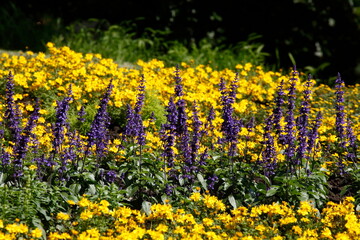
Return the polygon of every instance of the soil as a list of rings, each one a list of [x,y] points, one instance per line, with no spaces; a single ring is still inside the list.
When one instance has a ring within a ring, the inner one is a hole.
[[[329,194],[329,201],[335,202],[337,203],[341,201],[344,197],[349,196],[353,196],[357,193],[356,192],[355,188],[348,186],[352,186],[353,181],[350,174],[345,174],[341,176],[337,175],[334,175],[330,176],[328,180]]]

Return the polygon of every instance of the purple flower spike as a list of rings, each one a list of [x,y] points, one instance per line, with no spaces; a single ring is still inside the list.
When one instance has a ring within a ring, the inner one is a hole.
[[[300,110],[300,115],[297,119],[296,123],[298,131],[298,145],[296,151],[296,158],[299,163],[303,160],[302,159],[306,158],[307,146],[308,140],[307,142],[308,130],[308,121],[310,110],[310,105],[309,103],[311,92],[310,88],[312,84],[311,83],[311,75],[308,75],[308,80],[305,85],[305,89],[303,92],[304,96],[304,100],[302,102]]]
[[[237,150],[236,146],[238,139],[238,135],[241,126],[240,121],[236,120],[233,115],[234,111],[233,104],[236,98],[236,90],[238,86],[237,84],[238,78],[237,74],[234,80],[233,79],[229,93],[226,89],[224,79],[221,79],[220,86],[221,95],[222,113],[223,122],[221,127],[221,131],[222,131],[225,137],[218,142],[229,143],[229,153],[228,151],[229,158],[235,156]]]
[[[62,101],[58,101],[57,103],[56,112],[56,121],[53,127],[53,137],[54,135],[53,144],[53,158],[55,155],[60,153],[61,146],[63,142],[64,138],[64,131],[68,126],[69,125],[67,121],[68,115],[68,111],[70,107],[69,104],[72,99],[72,95],[71,84],[68,91],[68,96],[63,99]]]
[[[86,114],[84,106],[81,106],[81,108],[79,112],[78,113],[78,121],[83,122],[85,121],[85,118],[84,117]]]
[[[14,163],[14,167],[18,168],[22,168],[22,162],[25,157],[27,152],[28,152],[28,145],[30,138],[32,134],[31,132],[36,125],[36,122],[39,117],[39,111],[40,109],[38,100],[36,100],[36,103],[35,108],[30,117],[27,124],[24,129],[21,135],[18,143],[14,147],[14,151],[15,159],[13,163]]]
[[[142,75],[138,89],[137,100],[133,111],[130,105],[127,105],[127,116],[126,114],[127,123],[125,129],[125,135],[132,138],[136,138],[138,144],[141,146],[145,145],[146,142],[145,127],[144,127],[141,115],[141,111],[144,104],[145,94],[144,95],[145,87],[145,80],[143,75]]]
[[[107,90],[100,102],[98,110],[92,123],[91,128],[87,135],[88,135],[88,139],[87,146],[86,155],[89,154],[89,149],[94,145],[96,145],[96,155],[98,160],[104,156],[107,151],[107,147],[109,139],[109,130],[108,128],[110,124],[110,119],[109,115],[107,111],[107,107],[113,87],[112,82],[110,82],[107,88]]]
[[[283,133],[284,129],[283,131],[281,124],[280,123],[283,116],[283,112],[282,108],[285,102],[284,99],[285,94],[283,90],[284,81],[282,80],[278,86],[277,95],[275,99],[275,108],[273,109],[274,125],[275,131],[281,144],[285,144],[285,136]]]
[[[338,139],[340,142],[340,146],[344,148],[346,144],[345,137],[345,108],[343,104],[344,102],[344,91],[341,89],[344,87],[344,83],[342,79],[341,78],[340,73],[338,73],[338,76],[335,82],[337,84],[335,85],[336,91],[336,100],[335,104],[336,116],[336,124],[335,122],[336,127],[336,131]]]
[[[322,115],[320,112],[318,112],[314,123],[311,129],[308,133],[308,138],[307,151],[309,155],[312,153],[315,146],[316,139],[317,139],[319,134],[318,133],[318,129],[319,129],[321,125]]]
[[[4,117],[6,125],[6,126],[10,131],[11,135],[11,139],[14,143],[18,143],[20,136],[21,129],[20,126],[20,118],[21,120],[20,111],[17,105],[14,100],[13,95],[14,97],[14,81],[13,76],[11,72],[10,71],[7,78],[6,87],[6,105],[7,107],[5,111]]]
[[[175,72],[175,78],[174,76],[176,86],[175,87],[175,95],[176,97],[180,97],[184,95],[183,90],[182,83],[181,85],[182,81],[182,78],[180,76],[180,71],[179,66],[177,66]]]
[[[346,156],[348,160],[355,162],[357,161],[357,156],[356,152],[357,150],[356,137],[353,130],[351,125],[352,123],[350,119],[347,119],[346,130],[346,137],[348,140],[348,152]]]
[[[286,124],[285,129],[285,141],[284,143],[286,144],[285,155],[288,162],[293,166],[299,165],[299,164],[298,160],[294,159],[295,151],[295,128],[294,109],[295,111],[296,87],[297,75],[299,74],[296,70],[295,66],[292,74],[293,76],[294,77],[290,78],[290,86],[288,94],[288,108],[286,114],[285,120]]]
[[[272,127],[274,123],[274,116],[272,115],[265,120],[264,136],[262,137],[264,138],[263,143],[265,147],[265,148],[262,153],[262,161],[259,162],[264,172],[264,175],[268,177],[275,174],[275,170],[277,163],[277,154],[275,150],[274,143],[274,139],[272,135],[271,134]]]

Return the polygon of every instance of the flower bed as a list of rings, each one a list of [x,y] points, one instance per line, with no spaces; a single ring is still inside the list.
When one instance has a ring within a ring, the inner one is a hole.
[[[11,56],[3,53],[0,58],[0,77],[5,80],[0,84],[3,97],[1,101],[1,153],[0,179],[2,208],[0,214],[2,233],[14,238],[20,234],[31,239],[47,235],[50,239],[131,238],[160,238],[261,239],[290,239],[298,237],[328,239],[346,237],[356,239],[359,235],[358,213],[353,209],[359,206],[359,180],[357,144],[359,140],[359,112],[358,103],[359,85],[346,87],[339,73],[334,88],[324,85],[317,85],[315,80],[293,69],[287,74],[269,71],[249,63],[236,65],[233,69],[216,70],[204,65],[193,66],[190,62],[167,68],[162,61],[155,60],[148,62],[139,61],[133,68],[120,67],[113,61],[96,54],[79,54],[66,47],[56,48],[52,43],[48,43],[49,54],[27,52],[19,56]],[[124,211],[129,214],[126,221],[116,214]]]

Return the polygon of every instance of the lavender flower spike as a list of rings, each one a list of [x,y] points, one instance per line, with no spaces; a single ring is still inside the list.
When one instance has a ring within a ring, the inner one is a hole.
[[[345,139],[345,108],[343,104],[344,102],[344,91],[341,89],[344,87],[344,83],[342,79],[341,78],[340,73],[338,73],[338,76],[335,82],[337,84],[335,85],[336,91],[336,100],[335,104],[336,116],[336,124],[335,122],[337,136],[340,142],[340,147],[345,147],[346,144]]]
[[[89,148],[96,144],[96,154],[98,160],[103,157],[106,151],[107,146],[109,138],[108,129],[110,123],[110,119],[109,115],[107,111],[107,105],[110,99],[111,92],[113,87],[112,82],[110,82],[107,88],[107,90],[100,102],[98,110],[96,115],[91,125],[91,128],[87,135],[88,135],[88,141],[87,146],[86,155],[89,154]]]
[[[296,94],[295,92],[296,88],[297,75],[300,74],[296,71],[296,67],[295,66],[292,75],[293,75],[290,79],[290,86],[288,94],[288,108],[286,113],[285,122],[286,122],[285,131],[286,136],[285,137],[285,144],[287,145],[285,151],[286,158],[290,165],[292,166],[299,165],[299,163],[295,158],[294,160],[295,150],[295,123],[294,116],[295,104]]]

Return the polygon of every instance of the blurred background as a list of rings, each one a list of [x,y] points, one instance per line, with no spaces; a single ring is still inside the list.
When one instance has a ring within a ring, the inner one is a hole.
[[[150,58],[172,53],[174,62],[184,59],[176,59],[188,48],[197,50],[198,55],[207,46],[211,49],[229,49],[234,55],[238,54],[237,49],[241,47],[258,58],[260,64],[274,70],[287,69],[295,65],[301,70],[330,85],[339,71],[347,84],[360,83],[360,0],[279,0],[275,1],[263,0],[233,0],[212,1],[180,0],[172,1],[156,0],[152,1],[144,0],[119,1],[109,0],[50,1],[40,0],[34,1],[13,0],[2,2],[0,6],[0,50],[21,50],[46,51],[45,44],[50,41],[65,45],[74,45],[73,50],[85,51],[89,49],[80,49],[80,39],[69,41],[70,33],[75,34],[87,32],[84,36],[100,42],[105,41],[102,32],[113,31],[106,37],[116,39],[118,43],[103,42],[102,47],[107,44],[120,44],[122,38],[114,34],[114,25],[122,26],[127,37],[133,39],[143,39],[136,43],[143,48],[137,55],[146,58],[141,52],[149,48],[156,49],[157,54],[146,56]],[[135,61],[136,55],[126,58],[118,58],[124,62]],[[114,50],[109,47],[109,58]],[[79,49],[76,49],[75,41],[78,41]],[[94,43],[91,49],[98,50]],[[183,48],[173,48],[177,44]],[[105,49],[103,55],[107,55]]]

